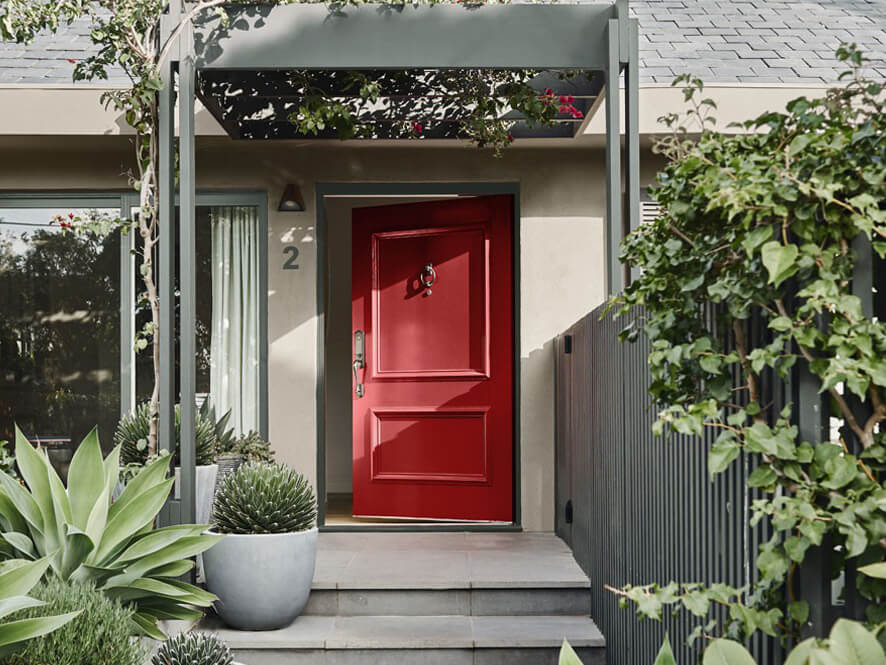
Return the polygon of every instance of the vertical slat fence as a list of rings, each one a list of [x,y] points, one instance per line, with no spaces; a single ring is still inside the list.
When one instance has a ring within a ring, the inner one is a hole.
[[[745,480],[752,470],[747,460],[741,458],[712,482],[707,471],[707,454],[716,436],[713,432],[700,439],[672,434],[658,439],[651,434],[656,411],[649,395],[648,342],[620,343],[617,334],[631,320],[624,317],[617,319],[596,310],[578,322],[557,339],[557,470],[558,502],[557,531],[573,549],[576,559],[592,580],[592,615],[606,638],[609,665],[652,665],[666,631],[671,637],[678,663],[694,663],[699,655],[683,641],[699,622],[684,611],[673,616],[666,614],[663,623],[637,620],[631,611],[618,609],[617,597],[603,587],[673,581],[710,583],[721,582],[739,586],[752,582],[755,571],[753,556],[765,536],[764,527],[748,528],[749,506],[754,497],[747,492]],[[752,646],[761,664],[775,662],[776,646],[769,640],[755,639]],[[767,382],[768,397],[779,404],[782,398],[774,383]]]

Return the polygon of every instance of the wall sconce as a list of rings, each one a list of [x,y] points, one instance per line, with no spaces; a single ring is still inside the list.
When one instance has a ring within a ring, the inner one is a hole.
[[[304,200],[299,187],[295,184],[288,184],[285,188],[278,207],[278,211],[283,212],[305,211]]]

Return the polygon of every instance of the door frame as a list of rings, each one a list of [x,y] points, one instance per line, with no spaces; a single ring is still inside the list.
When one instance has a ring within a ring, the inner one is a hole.
[[[315,187],[316,233],[317,251],[316,272],[317,338],[316,407],[317,439],[316,451],[318,515],[317,521],[320,531],[522,531],[521,501],[520,358],[520,237],[521,233],[520,188],[518,182],[317,182]],[[327,225],[325,203],[326,196],[358,197],[363,196],[396,197],[424,195],[430,196],[453,195],[477,196],[494,195],[510,195],[513,201],[512,238],[513,273],[513,389],[513,509],[514,521],[510,523],[417,523],[366,525],[326,525],[326,518],[326,366],[326,320],[327,298],[325,282],[328,271]]]

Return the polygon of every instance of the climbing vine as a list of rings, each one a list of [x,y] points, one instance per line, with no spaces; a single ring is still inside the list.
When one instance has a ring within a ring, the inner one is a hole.
[[[652,193],[663,209],[658,218],[633,232],[624,242],[622,259],[639,268],[640,276],[609,305],[621,314],[636,309],[638,316],[622,335],[629,340],[645,334],[650,340],[651,393],[660,407],[654,430],[701,436],[707,429],[717,434],[707,460],[712,479],[745,455],[754,470],[746,482],[761,496],[751,504],[752,525],[766,519],[773,535],[757,552],[758,583],[740,588],[677,582],[610,589],[642,617],[661,619],[664,608],[687,610],[699,620],[691,639],[721,635],[744,641],[758,631],[784,639],[808,632],[809,605],[794,575],[812,548],[825,548],[837,571],[856,563],[858,592],[867,602],[867,619],[875,626],[886,620],[886,488],[883,484],[886,445],[886,323],[870,311],[871,296],[852,280],[863,250],[886,258],[886,121],[883,83],[863,77],[864,57],[852,46],[843,46],[836,55],[850,68],[840,84],[820,99],[796,98],[783,112],[766,113],[727,135],[714,129],[715,102],[704,97],[703,82],[688,76],[678,78],[690,111],[664,119],[674,131],[656,147],[668,160]],[[796,423],[798,404],[781,405],[764,388],[766,378],[783,381],[798,371],[809,373],[841,427],[802,437]],[[750,334],[758,324],[766,334]],[[718,314],[708,317],[710,303]]]
[[[229,25],[225,4],[288,4],[304,0],[261,0],[251,3],[239,3],[228,0],[199,0],[184,4],[184,15],[168,34],[160,34],[161,17],[168,11],[168,0],[55,0],[46,3],[29,0],[3,0],[0,4],[0,39],[27,44],[41,33],[52,32],[79,19],[88,23],[94,51],[81,61],[72,61],[74,81],[105,80],[111,71],[123,71],[130,85],[103,93],[102,103],[120,113],[135,131],[134,144],[137,168],[128,178],[140,197],[139,209],[133,220],[115,220],[120,229],[138,234],[139,270],[145,287],[137,306],[150,309],[151,318],[137,334],[134,345],[137,352],[150,347],[153,363],[153,390],[149,401],[151,417],[147,452],[154,455],[157,445],[160,374],[160,304],[153,258],[160,238],[159,139],[158,94],[167,83],[160,76],[181,35],[192,21],[214,11],[225,25]],[[457,136],[468,138],[479,147],[491,147],[497,155],[514,140],[511,130],[516,120],[507,113],[514,112],[530,125],[550,125],[559,114],[578,121],[582,117],[572,98],[549,89],[539,94],[531,85],[538,71],[507,71],[439,73],[382,73],[372,76],[358,72],[345,72],[346,84],[357,92],[349,102],[335,96],[334,91],[317,85],[308,72],[296,72],[290,84],[304,93],[302,104],[284,115],[301,133],[318,135],[329,129],[341,138],[372,138],[373,125],[367,119],[379,120],[379,101],[391,76],[402,77],[401,88],[432,93],[416,108],[393,108],[393,119],[383,116],[393,138],[418,139],[430,134],[442,123],[438,114],[444,106],[451,116]],[[79,218],[63,225],[66,232],[108,227],[108,219],[94,220]],[[577,76],[578,72],[562,72],[557,75],[564,80]],[[410,4],[438,4],[443,0],[424,0]],[[399,0],[390,4],[403,8],[408,3]],[[346,4],[363,4],[364,0],[348,0]],[[344,3],[331,3],[331,12]]]

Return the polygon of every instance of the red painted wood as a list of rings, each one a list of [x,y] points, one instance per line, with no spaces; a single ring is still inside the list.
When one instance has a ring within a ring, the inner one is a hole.
[[[366,334],[366,367],[357,373],[365,386],[364,398],[353,396],[354,514],[359,516],[513,521],[513,325],[512,197],[494,196],[423,203],[355,209],[353,217],[352,325]],[[438,274],[428,296],[421,282],[423,269],[430,261]]]

